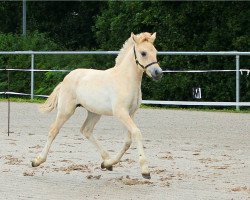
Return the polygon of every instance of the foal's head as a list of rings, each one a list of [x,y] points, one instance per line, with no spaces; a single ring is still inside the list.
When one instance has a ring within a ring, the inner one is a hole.
[[[146,32],[136,35],[135,36],[132,32],[131,35],[132,40],[133,38],[134,46],[134,53],[136,62],[138,66],[145,70],[146,74],[154,80],[159,80],[162,76],[162,70],[159,65],[156,57],[157,51],[154,46],[153,44],[156,37],[156,33],[152,34]]]

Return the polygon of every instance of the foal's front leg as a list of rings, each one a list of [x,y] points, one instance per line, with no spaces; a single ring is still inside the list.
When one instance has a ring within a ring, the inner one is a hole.
[[[142,176],[147,179],[150,179],[150,172],[149,172],[147,160],[144,151],[142,141],[142,137],[141,132],[137,127],[133,120],[130,116],[126,110],[120,109],[119,111],[115,112],[115,116],[126,126],[128,130],[132,135],[132,136],[135,140],[137,142],[137,146],[139,155],[139,161],[141,169]]]
[[[128,131],[126,140],[124,145],[120,151],[113,159],[107,160],[104,162],[105,167],[106,166],[111,166],[117,164],[119,161],[120,163],[120,161],[122,157],[125,153],[130,147],[132,142],[132,135],[130,131]],[[134,115],[133,113],[131,116],[132,120],[134,116]]]
[[[103,164],[102,162],[102,166],[103,168],[107,168],[111,167],[119,162],[120,162],[120,161],[122,157],[129,148],[132,142],[131,135],[131,134],[132,133],[128,132],[127,138],[124,145],[121,150],[115,157],[116,158],[104,160]]]

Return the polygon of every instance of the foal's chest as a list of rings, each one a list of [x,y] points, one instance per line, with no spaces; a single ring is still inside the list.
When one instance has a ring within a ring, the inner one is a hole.
[[[130,107],[129,105],[129,110],[131,114],[135,112],[140,106],[142,100],[142,96],[140,88],[139,90],[135,92],[135,94],[131,100]]]

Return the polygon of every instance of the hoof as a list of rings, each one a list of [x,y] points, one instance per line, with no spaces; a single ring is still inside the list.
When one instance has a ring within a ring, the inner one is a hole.
[[[105,168],[108,169],[106,170],[113,171],[113,166],[112,165]]]
[[[104,162],[101,163],[101,168],[104,169],[105,169],[104,164]]]
[[[36,167],[40,165],[38,164],[34,161],[31,162],[32,167]]]
[[[101,168],[104,169],[106,169],[110,171],[113,171],[113,166],[112,165],[110,166],[106,166],[108,167],[104,166],[104,162],[101,163]]]
[[[39,157],[35,158],[34,161],[33,159],[31,163],[32,167],[36,167],[40,165],[46,161],[46,159],[42,159]]]
[[[150,173],[146,173],[148,174],[142,174],[142,177],[146,179],[151,179]]]

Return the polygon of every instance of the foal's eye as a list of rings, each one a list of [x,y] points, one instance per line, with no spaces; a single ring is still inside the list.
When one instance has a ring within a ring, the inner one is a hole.
[[[144,51],[140,53],[142,54],[141,55],[144,57],[148,54]]]

